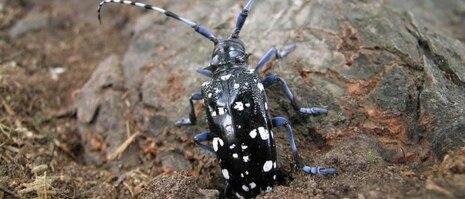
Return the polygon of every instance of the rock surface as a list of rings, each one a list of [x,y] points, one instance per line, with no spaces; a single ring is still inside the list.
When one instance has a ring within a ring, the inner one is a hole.
[[[102,62],[97,68],[90,79],[80,91],[80,97],[77,101],[77,118],[80,123],[80,130],[82,139],[86,141],[84,145],[87,161],[99,165],[105,162],[107,157],[112,153],[127,139],[126,128],[126,118],[124,117],[126,106],[123,99],[123,80],[118,56],[112,55]],[[123,155],[123,159],[129,158],[134,156]]]
[[[183,151],[170,151],[166,152],[160,152],[157,157],[159,158],[163,167],[168,168],[174,170],[191,170],[192,168],[192,164],[187,160],[185,158],[182,152]]]
[[[272,87],[267,90],[272,115],[289,117],[299,137],[323,142],[323,146],[342,144],[338,140],[349,140],[351,144],[357,140],[357,144],[366,150],[355,150],[354,154],[348,154],[345,147],[335,147],[324,156],[306,145],[298,146],[313,160],[312,164],[324,164],[338,169],[347,180],[346,187],[342,192],[335,184],[338,180],[330,178],[323,183],[329,187],[320,192],[318,187],[312,192],[314,196],[333,194],[338,197],[360,189],[364,173],[358,173],[371,166],[366,162],[360,163],[348,157],[367,157],[367,150],[371,151],[377,162],[375,169],[386,169],[388,163],[402,163],[414,169],[430,164],[435,158],[442,159],[447,151],[463,147],[465,138],[465,49],[463,39],[465,2],[449,0],[441,3],[440,10],[434,1],[421,1],[407,2],[394,0],[360,1],[326,0],[320,1],[257,1],[240,36],[251,54],[250,62],[252,67],[271,46],[282,47],[290,43],[297,43],[297,50],[284,60],[274,62],[266,69],[268,73],[276,73],[286,80],[302,106],[327,107],[330,111],[327,117],[307,118],[293,112],[279,87]],[[89,82],[82,90],[81,98],[77,103],[78,117],[82,124],[81,132],[84,144],[89,147],[97,139],[100,147],[107,145],[111,148],[87,154],[88,159],[99,159],[92,156],[105,156],[126,141],[127,121],[122,116],[130,117],[131,128],[155,135],[160,147],[174,147],[189,151],[194,146],[182,144],[197,133],[207,128],[203,112],[198,106],[199,122],[198,127],[174,128],[172,124],[177,120],[188,115],[188,99],[191,93],[200,90],[201,82],[208,80],[195,72],[196,68],[208,65],[212,48],[212,43],[172,20],[168,20],[161,15],[146,13],[130,28],[134,34],[129,50],[122,56],[121,69],[115,61],[104,61]],[[194,1],[188,5],[180,2],[160,3],[170,10],[210,28],[215,35],[225,37],[231,30],[242,3],[221,0],[216,2]],[[103,86],[113,72],[103,72],[107,66],[121,71],[123,89]],[[392,193],[388,191],[397,189],[369,187],[364,189],[367,197],[388,193],[395,196],[416,195],[421,193]],[[393,172],[379,177],[389,182],[400,181],[399,188],[405,184],[416,184]],[[121,155],[121,160],[137,156],[137,146]],[[348,186],[352,175],[360,176],[353,187]],[[148,128],[163,128],[167,132],[155,131]],[[449,8],[454,8],[455,12],[450,13]],[[164,124],[157,127],[153,123]],[[194,151],[194,157],[200,154]]]
[[[15,24],[11,29],[9,33],[9,36],[14,39],[26,33],[39,30],[45,27],[49,24],[49,15],[46,13],[41,12],[37,11],[32,11],[34,12],[31,12],[26,16]]]

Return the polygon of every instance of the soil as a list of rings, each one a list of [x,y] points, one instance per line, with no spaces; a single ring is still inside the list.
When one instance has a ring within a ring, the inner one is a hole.
[[[221,173],[215,157],[199,149],[191,140],[198,128],[184,129],[176,128],[169,124],[173,118],[160,111],[150,119],[150,125],[158,124],[149,132],[143,132],[134,136],[127,135],[129,147],[124,150],[139,149],[139,165],[93,161],[88,161],[83,154],[89,145],[84,145],[75,104],[81,94],[81,90],[104,58],[127,53],[133,33],[130,28],[144,12],[138,9],[114,6],[107,7],[104,23],[100,25],[96,17],[96,6],[99,1],[64,1],[0,0],[0,198],[215,198],[222,195],[223,183]],[[316,133],[321,130],[320,126],[308,128],[302,124],[309,120],[296,118],[295,113],[288,113],[292,121],[304,132],[296,135],[297,145],[304,160],[311,165],[337,165],[338,173],[332,176],[310,176],[294,168],[285,133],[276,134],[278,146],[278,165],[281,165],[279,183],[271,193],[262,193],[259,198],[465,198],[465,148],[451,151],[442,159],[435,156],[429,144],[424,142],[394,150],[384,149],[378,140],[384,138],[386,142],[404,141],[404,134],[397,137],[379,136],[384,130],[365,132],[349,124],[345,132],[333,132],[323,137]],[[343,33],[344,39],[339,47],[349,67],[360,55],[358,32],[348,27]],[[159,103],[168,103],[188,94],[183,86],[184,74],[170,73],[162,89],[166,100]],[[386,122],[394,129],[404,125],[391,121],[374,110],[372,116],[376,122],[364,124],[368,126]],[[92,151],[98,152],[114,146],[107,146],[101,136],[92,137]],[[348,91],[357,100],[364,85],[353,84]],[[276,96],[281,93],[271,93],[269,99],[277,101],[269,106],[287,112],[279,108],[283,102]],[[34,26],[25,21],[22,27],[15,28],[21,20],[28,17],[32,19]],[[133,125],[133,116],[125,116],[128,126]],[[300,74],[304,80],[308,72],[304,70]],[[106,159],[110,161],[118,159],[116,155]],[[95,116],[91,115],[86,117],[89,123]],[[353,108],[348,101],[344,109]],[[311,120],[324,121],[323,117]],[[199,125],[207,126],[203,120]],[[414,156],[409,151],[417,151]],[[167,60],[176,59],[168,56]]]

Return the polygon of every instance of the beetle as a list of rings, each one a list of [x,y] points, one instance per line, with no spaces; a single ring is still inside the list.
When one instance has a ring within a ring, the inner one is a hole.
[[[240,32],[256,0],[249,0],[238,17],[235,28],[228,39],[217,38],[204,27],[167,10],[143,3],[123,0],[103,0],[98,7],[98,18],[101,22],[100,13],[102,6],[106,3],[120,3],[144,8],[152,11],[159,12],[177,20],[192,28],[198,33],[214,43],[214,47],[211,61],[208,67],[197,69],[197,72],[212,79],[203,83],[201,92],[196,92],[191,95],[189,118],[185,118],[176,122],[176,126],[186,126],[193,125],[197,122],[194,106],[194,101],[203,100],[209,127],[209,131],[201,133],[195,136],[194,141],[200,147],[217,155],[225,182],[225,195],[240,198],[253,198],[263,190],[269,192],[272,188],[276,181],[277,168],[276,159],[276,149],[272,127],[286,127],[292,153],[298,168],[309,174],[332,174],[336,172],[334,168],[314,167],[304,165],[300,157],[295,143],[292,129],[288,120],[283,117],[270,117],[265,89],[274,84],[279,83],[284,91],[292,106],[296,111],[308,115],[315,116],[328,113],[325,108],[302,108],[297,105],[295,98],[284,80],[276,75],[271,75],[261,78],[259,73],[263,66],[274,58],[279,59],[284,58],[295,49],[296,45],[290,45],[279,51],[275,48],[271,48],[258,63],[255,68],[251,68],[248,62],[249,54],[239,36]],[[212,141],[211,147],[201,142]]]

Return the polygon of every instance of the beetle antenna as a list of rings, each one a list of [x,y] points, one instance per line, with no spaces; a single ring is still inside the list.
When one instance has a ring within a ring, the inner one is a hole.
[[[98,14],[98,19],[101,24],[101,20],[100,13],[101,9],[105,3],[118,3],[130,5],[139,7],[164,14],[167,16],[175,19],[192,28],[198,33],[210,40],[216,44],[218,41],[218,39],[204,27],[197,24],[189,20],[179,16],[176,14],[172,12],[158,7],[143,3],[125,0],[103,0],[99,5],[97,10]]]
[[[248,2],[238,17],[235,28],[233,32],[230,37],[231,38],[239,38],[239,35],[242,28],[247,18],[248,14],[252,7],[255,2],[255,0],[249,0]]]

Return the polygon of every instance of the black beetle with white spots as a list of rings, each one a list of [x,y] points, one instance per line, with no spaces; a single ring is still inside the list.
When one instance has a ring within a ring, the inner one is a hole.
[[[241,29],[245,22],[249,12],[256,0],[249,0],[238,17],[235,28],[228,39],[217,38],[205,28],[187,19],[181,17],[176,14],[158,7],[138,2],[117,0],[103,0],[98,7],[98,17],[100,21],[100,10],[105,3],[120,3],[139,7],[158,12],[175,19],[192,28],[197,32],[214,43],[214,47],[210,66],[196,70],[201,74],[211,78],[210,80],[202,84],[202,91],[193,93],[190,99],[190,116],[175,123],[179,126],[195,125],[196,117],[194,109],[194,102],[203,99],[209,126],[209,131],[203,132],[195,136],[195,142],[202,148],[216,154],[225,180],[225,193],[226,197],[253,198],[262,191],[271,191],[276,181],[277,170],[276,157],[276,149],[272,127],[283,127],[287,129],[292,152],[297,166],[307,173],[312,174],[334,174],[336,169],[328,168],[307,166],[302,163],[294,140],[292,129],[288,121],[282,117],[272,118],[269,113],[265,89],[276,83],[280,84],[290,101],[293,108],[300,113],[314,116],[328,113],[325,108],[300,108],[297,104],[293,95],[285,81],[276,75],[270,75],[261,79],[259,72],[263,66],[274,58],[280,59],[286,56],[295,49],[295,45],[290,45],[279,51],[275,48],[271,48],[253,69],[248,62],[249,55],[239,37]],[[212,147],[202,144],[206,141],[212,141]]]

